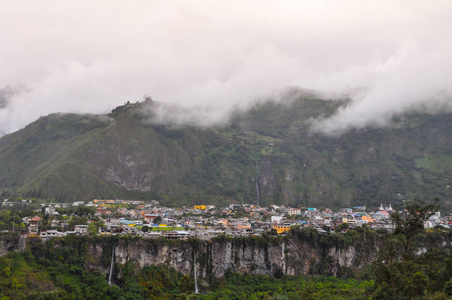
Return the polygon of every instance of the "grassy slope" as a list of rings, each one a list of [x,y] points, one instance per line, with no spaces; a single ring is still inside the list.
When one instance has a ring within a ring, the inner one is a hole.
[[[168,203],[202,203],[256,202],[256,161],[259,165],[259,185],[263,203],[288,203],[294,205],[312,205],[339,206],[355,204],[376,205],[416,197],[429,199],[436,196],[451,204],[452,196],[447,180],[452,175],[450,127],[452,123],[452,115],[412,115],[400,120],[398,128],[370,129],[349,132],[338,139],[309,134],[309,119],[332,113],[343,103],[310,99],[300,99],[290,104],[282,105],[269,102],[233,117],[230,126],[223,128],[196,129],[191,127],[175,128],[150,124],[133,111],[138,105],[127,105],[116,109],[109,120],[106,116],[52,115],[40,119],[21,130],[0,139],[0,187],[31,194],[41,193],[68,201],[96,198],[127,198],[158,199]]]

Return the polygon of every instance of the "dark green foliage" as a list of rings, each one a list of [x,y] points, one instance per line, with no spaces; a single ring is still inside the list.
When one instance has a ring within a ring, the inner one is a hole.
[[[293,227],[290,232],[291,236],[295,237],[301,241],[306,242],[312,246],[317,248],[326,249],[331,247],[344,248],[351,246],[362,247],[359,245],[364,245],[369,248],[364,250],[371,250],[375,245],[377,237],[376,232],[367,228],[362,228],[358,231],[359,230],[350,230],[344,234],[342,233],[320,234],[315,229],[311,228],[301,228]]]
[[[21,207],[19,205],[6,209],[0,210],[0,232],[5,230],[12,231],[12,230],[19,231],[25,229],[24,224],[21,224],[23,217],[32,215],[34,212],[29,209]]]
[[[179,286],[179,291],[182,293],[186,293],[191,294],[195,289],[195,283],[194,278],[190,277],[192,276],[185,275],[182,279]]]
[[[381,235],[388,234],[388,230],[383,228],[378,228],[376,231],[377,233]]]
[[[337,232],[342,232],[340,231],[347,229],[348,231],[349,227],[349,224],[347,223],[343,223],[338,226],[337,227],[335,230]]]
[[[269,276],[249,275],[243,275],[236,273],[227,273],[220,284],[211,291],[197,297],[200,299],[363,299],[369,296],[373,285],[372,281],[358,281],[351,279],[340,279],[333,277],[293,276],[286,276],[282,278],[277,278]]]
[[[446,284],[444,286],[444,292],[447,296],[451,297],[452,295],[452,278],[450,281],[446,282]]]
[[[423,225],[425,220],[438,210],[437,200],[432,204],[428,205],[421,201],[415,200],[407,203],[404,217],[397,214],[391,216],[397,226],[394,235],[384,235],[382,246],[379,252],[377,260],[373,263],[375,270],[375,285],[376,289],[373,298],[378,299],[413,299],[420,298],[425,295],[435,294],[440,297],[441,292],[446,290],[447,282],[452,277],[452,258],[450,233],[439,229],[432,229],[424,230]]]
[[[439,209],[439,199],[435,199],[433,204],[427,205],[423,201],[415,199],[415,200],[407,202],[405,208],[403,215],[398,212],[391,213],[391,219],[393,223],[396,227],[394,233],[395,234],[401,234],[405,239],[405,252],[407,253],[411,251],[412,243],[413,239],[416,235],[424,230],[424,222],[437,212]]]

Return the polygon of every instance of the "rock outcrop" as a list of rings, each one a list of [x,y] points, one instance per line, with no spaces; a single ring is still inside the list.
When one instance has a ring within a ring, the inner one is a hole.
[[[289,275],[312,274],[338,275],[350,269],[358,269],[373,260],[379,250],[379,243],[377,239],[369,238],[370,233],[362,233],[360,238],[349,244],[333,244],[329,245],[324,241],[316,241],[309,238],[301,238],[293,234],[288,238],[238,238],[234,239],[225,237],[206,241],[195,240],[183,241],[150,240],[138,239],[131,241],[119,240],[115,246],[115,263],[120,266],[130,262],[138,269],[151,265],[166,265],[186,274],[193,274],[196,267],[199,277],[206,278],[210,276],[220,277],[229,271],[243,273],[265,275],[273,275],[279,273]],[[97,247],[95,251],[104,251]],[[102,256],[98,252],[96,256]]]
[[[0,237],[0,256],[3,256],[13,251],[24,251],[26,246],[27,236],[17,235],[5,235]]]

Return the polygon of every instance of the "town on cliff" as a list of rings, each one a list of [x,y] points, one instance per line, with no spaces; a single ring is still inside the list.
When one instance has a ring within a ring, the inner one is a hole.
[[[91,234],[110,235],[129,235],[147,238],[186,239],[194,237],[207,240],[220,235],[235,237],[259,236],[264,233],[278,235],[284,234],[294,226],[315,228],[320,234],[328,234],[332,232],[345,232],[357,226],[370,228],[379,231],[393,232],[395,226],[391,219],[391,215],[394,211],[391,204],[387,207],[381,205],[378,210],[367,212],[365,206],[357,206],[350,208],[342,208],[336,211],[311,207],[304,207],[294,208],[281,205],[260,206],[249,204],[231,204],[225,207],[201,204],[189,207],[173,208],[161,206],[158,201],[153,200],[149,202],[130,200],[102,200],[96,199],[87,202],[79,201],[72,203],[51,203],[22,199],[13,201],[5,198],[1,203],[3,208],[9,207],[19,209],[26,209],[26,213],[19,214],[20,222],[16,228],[8,229],[3,228],[3,232],[18,231],[23,235],[39,236],[44,239],[74,234],[79,235]],[[437,212],[424,222],[424,228],[432,228],[436,227],[449,228],[452,224],[452,216],[441,217],[441,212]]]

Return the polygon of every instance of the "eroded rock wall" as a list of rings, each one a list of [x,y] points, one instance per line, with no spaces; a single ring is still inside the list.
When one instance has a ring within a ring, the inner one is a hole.
[[[115,263],[122,265],[131,261],[138,269],[146,266],[163,264],[173,268],[185,274],[193,274],[196,260],[197,273],[205,278],[211,275],[218,277],[223,276],[227,270],[234,272],[264,275],[274,275],[277,271],[287,275],[312,274],[321,274],[336,275],[341,268],[359,268],[372,261],[378,250],[378,243],[364,248],[360,245],[338,246],[313,245],[307,241],[301,241],[295,238],[285,239],[280,238],[269,241],[246,239],[230,239],[203,241],[163,241],[137,240],[130,242],[119,241],[115,248]]]

